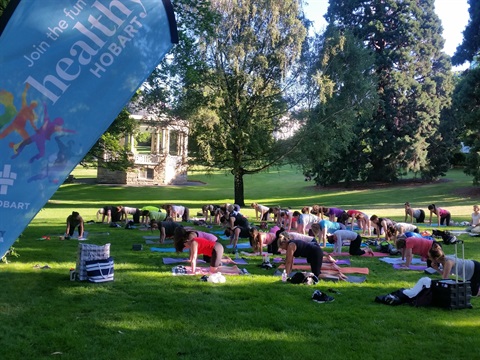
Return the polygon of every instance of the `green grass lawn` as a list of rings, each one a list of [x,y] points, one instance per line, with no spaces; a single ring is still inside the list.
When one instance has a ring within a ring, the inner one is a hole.
[[[69,281],[69,269],[75,266],[78,244],[75,240],[62,241],[57,238],[63,233],[66,216],[76,209],[87,220],[94,220],[97,209],[105,205],[143,206],[151,204],[176,203],[188,206],[194,216],[203,204],[233,202],[233,178],[223,173],[206,174],[197,170],[189,175],[189,180],[206,183],[196,186],[130,187],[94,185],[77,182],[63,185],[39,213],[14,245],[21,257],[10,257],[8,264],[0,264],[0,359],[266,359],[414,359],[427,356],[458,359],[478,358],[478,338],[480,322],[480,299],[472,299],[473,309],[452,311],[434,308],[394,307],[375,303],[374,298],[400,288],[413,286],[424,273],[412,271],[397,271],[377,258],[351,258],[351,266],[371,269],[366,282],[359,284],[320,281],[316,286],[284,284],[271,270],[260,269],[261,257],[248,257],[249,265],[244,266],[252,276],[227,276],[226,284],[213,284],[199,281],[199,276],[171,276],[171,267],[163,264],[162,257],[183,257],[187,255],[153,252],[142,237],[149,232],[109,227],[105,224],[86,225],[90,235],[87,243],[100,244],[111,243],[111,254],[115,260],[115,282],[96,284]],[[449,209],[455,221],[469,220],[472,206],[479,199],[469,197],[461,188],[471,188],[471,179],[455,169],[448,174],[448,180],[435,184],[407,186],[379,186],[368,189],[317,189],[293,168],[285,167],[245,178],[246,205],[254,201],[266,205],[277,204],[297,209],[304,205],[316,204],[358,209],[403,221],[403,203],[408,200],[415,207],[425,208],[430,202]],[[315,288],[325,292],[329,287],[339,291],[333,303],[319,304],[309,300]],[[480,259],[480,240],[463,234],[467,258]],[[73,173],[77,179],[93,177],[94,172],[78,169]],[[132,251],[132,244],[144,243],[143,251]],[[241,211],[253,218],[254,209],[246,208]],[[36,264],[49,265],[50,269],[34,268]],[[36,240],[49,234],[52,240]],[[446,251],[453,252],[451,245]]]

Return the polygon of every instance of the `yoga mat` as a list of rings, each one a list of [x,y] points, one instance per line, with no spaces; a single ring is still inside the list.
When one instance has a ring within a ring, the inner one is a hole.
[[[166,257],[162,259],[164,264],[168,265],[180,263],[189,262],[189,258],[174,258]],[[241,258],[237,259],[232,259],[228,257],[224,258],[221,259],[222,263],[229,264],[243,265],[247,265],[248,264],[246,260]],[[201,263],[205,264],[206,262],[205,261],[201,259],[197,259],[197,263]]]
[[[347,274],[356,273],[368,275],[369,274],[369,270],[368,268],[354,267],[343,267],[339,270],[343,273]],[[310,265],[301,265],[293,264],[293,269],[308,271],[312,270],[311,269]],[[278,266],[279,269],[283,269],[286,265],[282,264]],[[323,273],[323,268],[322,271]]]
[[[338,265],[349,265],[351,264],[350,259],[338,259],[340,260],[336,260],[335,264]]]
[[[340,259],[335,262],[336,265],[350,265],[350,259]],[[307,259],[303,258],[295,258],[294,260],[294,264],[308,264]],[[274,258],[273,262],[276,263],[283,263],[285,259],[281,258]],[[326,261],[323,262],[326,263]]]
[[[161,244],[159,240],[156,241],[152,240],[147,240],[149,239],[145,240],[145,243],[150,245],[151,244]],[[163,244],[173,244],[173,240],[169,240],[165,239]],[[158,237],[157,238],[158,240]]]
[[[91,236],[108,236],[111,234],[108,232],[94,232],[88,233],[90,232],[84,232],[85,235],[85,233]]]
[[[350,283],[362,283],[366,281],[366,276],[358,276],[348,275],[346,281]]]
[[[379,260],[393,265],[396,264],[401,264],[405,263],[405,260],[401,260],[403,259],[400,257],[395,258],[387,257],[384,257],[379,259]],[[411,265],[423,265],[427,263],[419,258],[413,258],[411,261]]]
[[[362,283],[366,281],[366,276],[358,276],[348,275],[345,280],[342,280],[350,283]],[[336,282],[340,281],[340,280],[337,276],[333,275],[321,274],[324,275],[320,277],[319,280]],[[278,274],[273,274],[281,276],[281,272],[278,272]],[[291,276],[294,276],[292,275],[296,272],[292,272]]]
[[[242,274],[242,271],[236,266],[220,266],[217,271],[223,275],[238,275]],[[173,274],[176,275],[208,275],[210,274],[209,269],[210,271],[210,267],[197,267],[196,270],[196,274],[191,273],[191,267],[189,266],[185,266],[188,272],[187,274]]]
[[[48,234],[44,236],[49,237],[51,238],[49,239],[58,239],[61,237],[65,236],[65,233],[61,234]],[[84,231],[83,236],[84,240],[86,240],[88,235],[101,234],[109,235],[109,233],[95,233],[89,234],[89,232],[88,231]],[[69,240],[78,240],[78,231],[76,230]],[[42,237],[43,238],[39,238],[36,240],[46,240],[46,239]]]
[[[453,235],[460,235],[469,233],[471,233],[465,230],[452,230],[449,232]]]
[[[173,252],[176,252],[175,248],[167,248],[151,247],[150,250],[154,252],[175,253]],[[183,252],[188,252],[188,249],[184,249]]]
[[[237,243],[237,248],[240,249],[247,249],[251,248],[250,243]],[[233,248],[233,245],[227,245],[226,248],[231,249]]]
[[[388,254],[384,253],[378,252],[373,252],[373,258],[374,257],[382,257]],[[334,255],[337,256],[354,256],[356,255],[351,255],[347,252],[343,252],[339,254]],[[372,257],[372,255],[368,254],[365,254],[361,256],[368,257]]]
[[[355,273],[368,275],[369,273],[369,268],[355,267],[342,267],[341,270],[342,273],[349,274]]]
[[[261,254],[257,252],[258,253],[251,253],[243,251],[242,251],[239,253],[243,256],[261,256],[265,255],[269,256],[273,256],[273,254],[272,253],[268,253],[264,252]]]
[[[246,265],[249,263],[244,259],[241,258],[237,259],[231,259],[231,261],[233,264],[242,265]],[[223,263],[223,258],[222,261]]]
[[[167,257],[162,259],[164,264],[167,265],[176,264],[185,262],[189,262],[189,258],[171,258]],[[203,261],[205,260],[197,259],[197,263],[201,263],[205,264],[207,262]]]
[[[394,264],[393,267],[395,270],[412,270],[419,271],[423,271],[428,267],[425,265],[411,265],[407,268],[401,267],[401,265],[399,264]]]

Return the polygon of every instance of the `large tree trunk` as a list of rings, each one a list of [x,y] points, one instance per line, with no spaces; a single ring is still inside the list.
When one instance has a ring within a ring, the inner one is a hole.
[[[237,204],[243,207],[245,206],[244,199],[244,188],[243,175],[243,171],[242,172],[241,169],[234,171],[234,194],[235,204]]]

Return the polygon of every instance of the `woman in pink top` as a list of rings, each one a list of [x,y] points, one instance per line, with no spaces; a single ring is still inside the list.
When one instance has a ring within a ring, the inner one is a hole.
[[[177,242],[182,242],[186,240],[191,240],[196,237],[200,237],[208,240],[212,242],[216,242],[218,240],[217,236],[213,235],[213,234],[197,230],[193,228],[191,228],[177,227],[174,231],[174,243]]]
[[[213,234],[197,230],[192,230],[186,229],[186,235],[188,239],[191,239],[195,237],[199,237],[204,238],[210,241],[215,242],[218,240],[217,236],[216,236]]]
[[[437,208],[435,204],[428,205],[428,209],[430,210],[430,226],[432,223],[432,216],[434,213],[437,217],[438,221],[438,225],[444,225],[449,226],[450,224],[451,216],[450,212],[444,209],[438,207]]]
[[[278,226],[273,226],[268,233],[259,231],[257,227],[250,228],[250,242],[255,252],[262,253],[264,246],[267,246],[267,252],[274,254],[278,254],[277,233],[280,229]]]

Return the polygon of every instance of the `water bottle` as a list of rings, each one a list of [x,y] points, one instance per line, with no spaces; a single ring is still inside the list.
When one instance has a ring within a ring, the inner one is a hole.
[[[284,268],[282,275],[282,282],[286,282],[287,280],[287,274],[285,269]]]
[[[238,248],[237,250],[236,248],[235,253],[235,259],[237,259],[238,261],[239,257]]]

